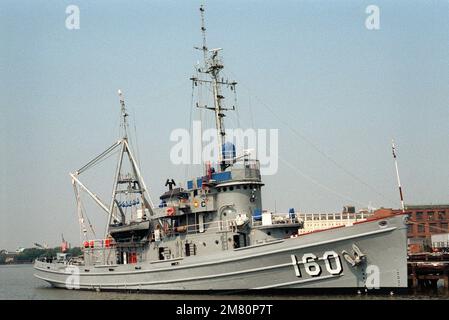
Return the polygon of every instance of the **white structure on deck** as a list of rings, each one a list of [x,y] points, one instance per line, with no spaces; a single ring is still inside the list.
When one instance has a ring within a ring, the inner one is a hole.
[[[303,228],[299,230],[299,234],[309,233],[309,232],[331,228],[341,226],[349,226],[358,221],[363,221],[373,214],[372,212],[366,210],[362,210],[358,212],[348,213],[349,212],[338,213],[299,213],[298,215],[300,220],[302,220],[304,224]]]

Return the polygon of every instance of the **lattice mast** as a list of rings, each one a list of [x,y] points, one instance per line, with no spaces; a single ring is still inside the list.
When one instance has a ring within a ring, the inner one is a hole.
[[[201,105],[197,102],[197,107],[214,111],[215,117],[215,124],[217,132],[218,154],[218,161],[220,164],[220,169],[223,170],[227,167],[223,158],[222,151],[223,146],[226,140],[226,136],[224,124],[225,111],[231,110],[235,110],[235,105],[228,109],[224,105],[224,97],[222,93],[222,87],[223,85],[235,91],[236,82],[227,80],[220,77],[220,72],[224,67],[219,54],[222,48],[211,49],[209,50],[207,46],[205,20],[205,9],[203,5],[200,6],[201,22],[201,29],[203,42],[202,47],[196,47],[194,48],[203,51],[203,66],[198,69],[199,74],[208,75],[205,78],[195,77],[190,78],[195,85],[202,84],[210,84],[212,87],[214,106],[210,107],[206,105]]]

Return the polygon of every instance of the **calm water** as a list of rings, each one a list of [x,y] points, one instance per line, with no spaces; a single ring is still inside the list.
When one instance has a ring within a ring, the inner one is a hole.
[[[200,300],[209,299],[231,299],[235,300],[254,299],[266,300],[279,299],[449,299],[449,295],[441,290],[435,293],[425,293],[402,295],[387,296],[371,295],[321,295],[270,295],[266,294],[258,295],[249,294],[245,295],[227,295],[219,294],[213,295],[173,294],[147,293],[131,293],[78,291],[52,288],[44,282],[34,277],[32,265],[0,265],[0,300],[11,299],[19,299],[23,300],[34,299],[80,299],[84,300],[101,299],[109,300],[114,299],[124,300],[125,299],[148,299],[153,300],[164,299],[168,300],[181,299],[196,299]]]

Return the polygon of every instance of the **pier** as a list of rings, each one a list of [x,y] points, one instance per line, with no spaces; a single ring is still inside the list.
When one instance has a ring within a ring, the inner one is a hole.
[[[436,253],[425,252],[419,253],[410,254],[408,258],[408,274],[409,288],[416,289],[437,289],[439,280],[443,281],[443,286],[445,290],[449,290],[449,252],[440,252]]]

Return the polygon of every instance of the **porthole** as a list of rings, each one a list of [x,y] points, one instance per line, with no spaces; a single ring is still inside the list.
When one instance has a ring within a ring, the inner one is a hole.
[[[227,187],[223,187],[223,192],[226,192],[227,191]]]
[[[215,244],[218,245],[219,243],[219,241],[217,240],[215,240]]]
[[[228,190],[233,191],[234,189],[234,187],[232,186],[228,188],[230,189]]]
[[[387,221],[383,220],[379,222],[379,226],[382,227],[388,226],[387,225]]]

